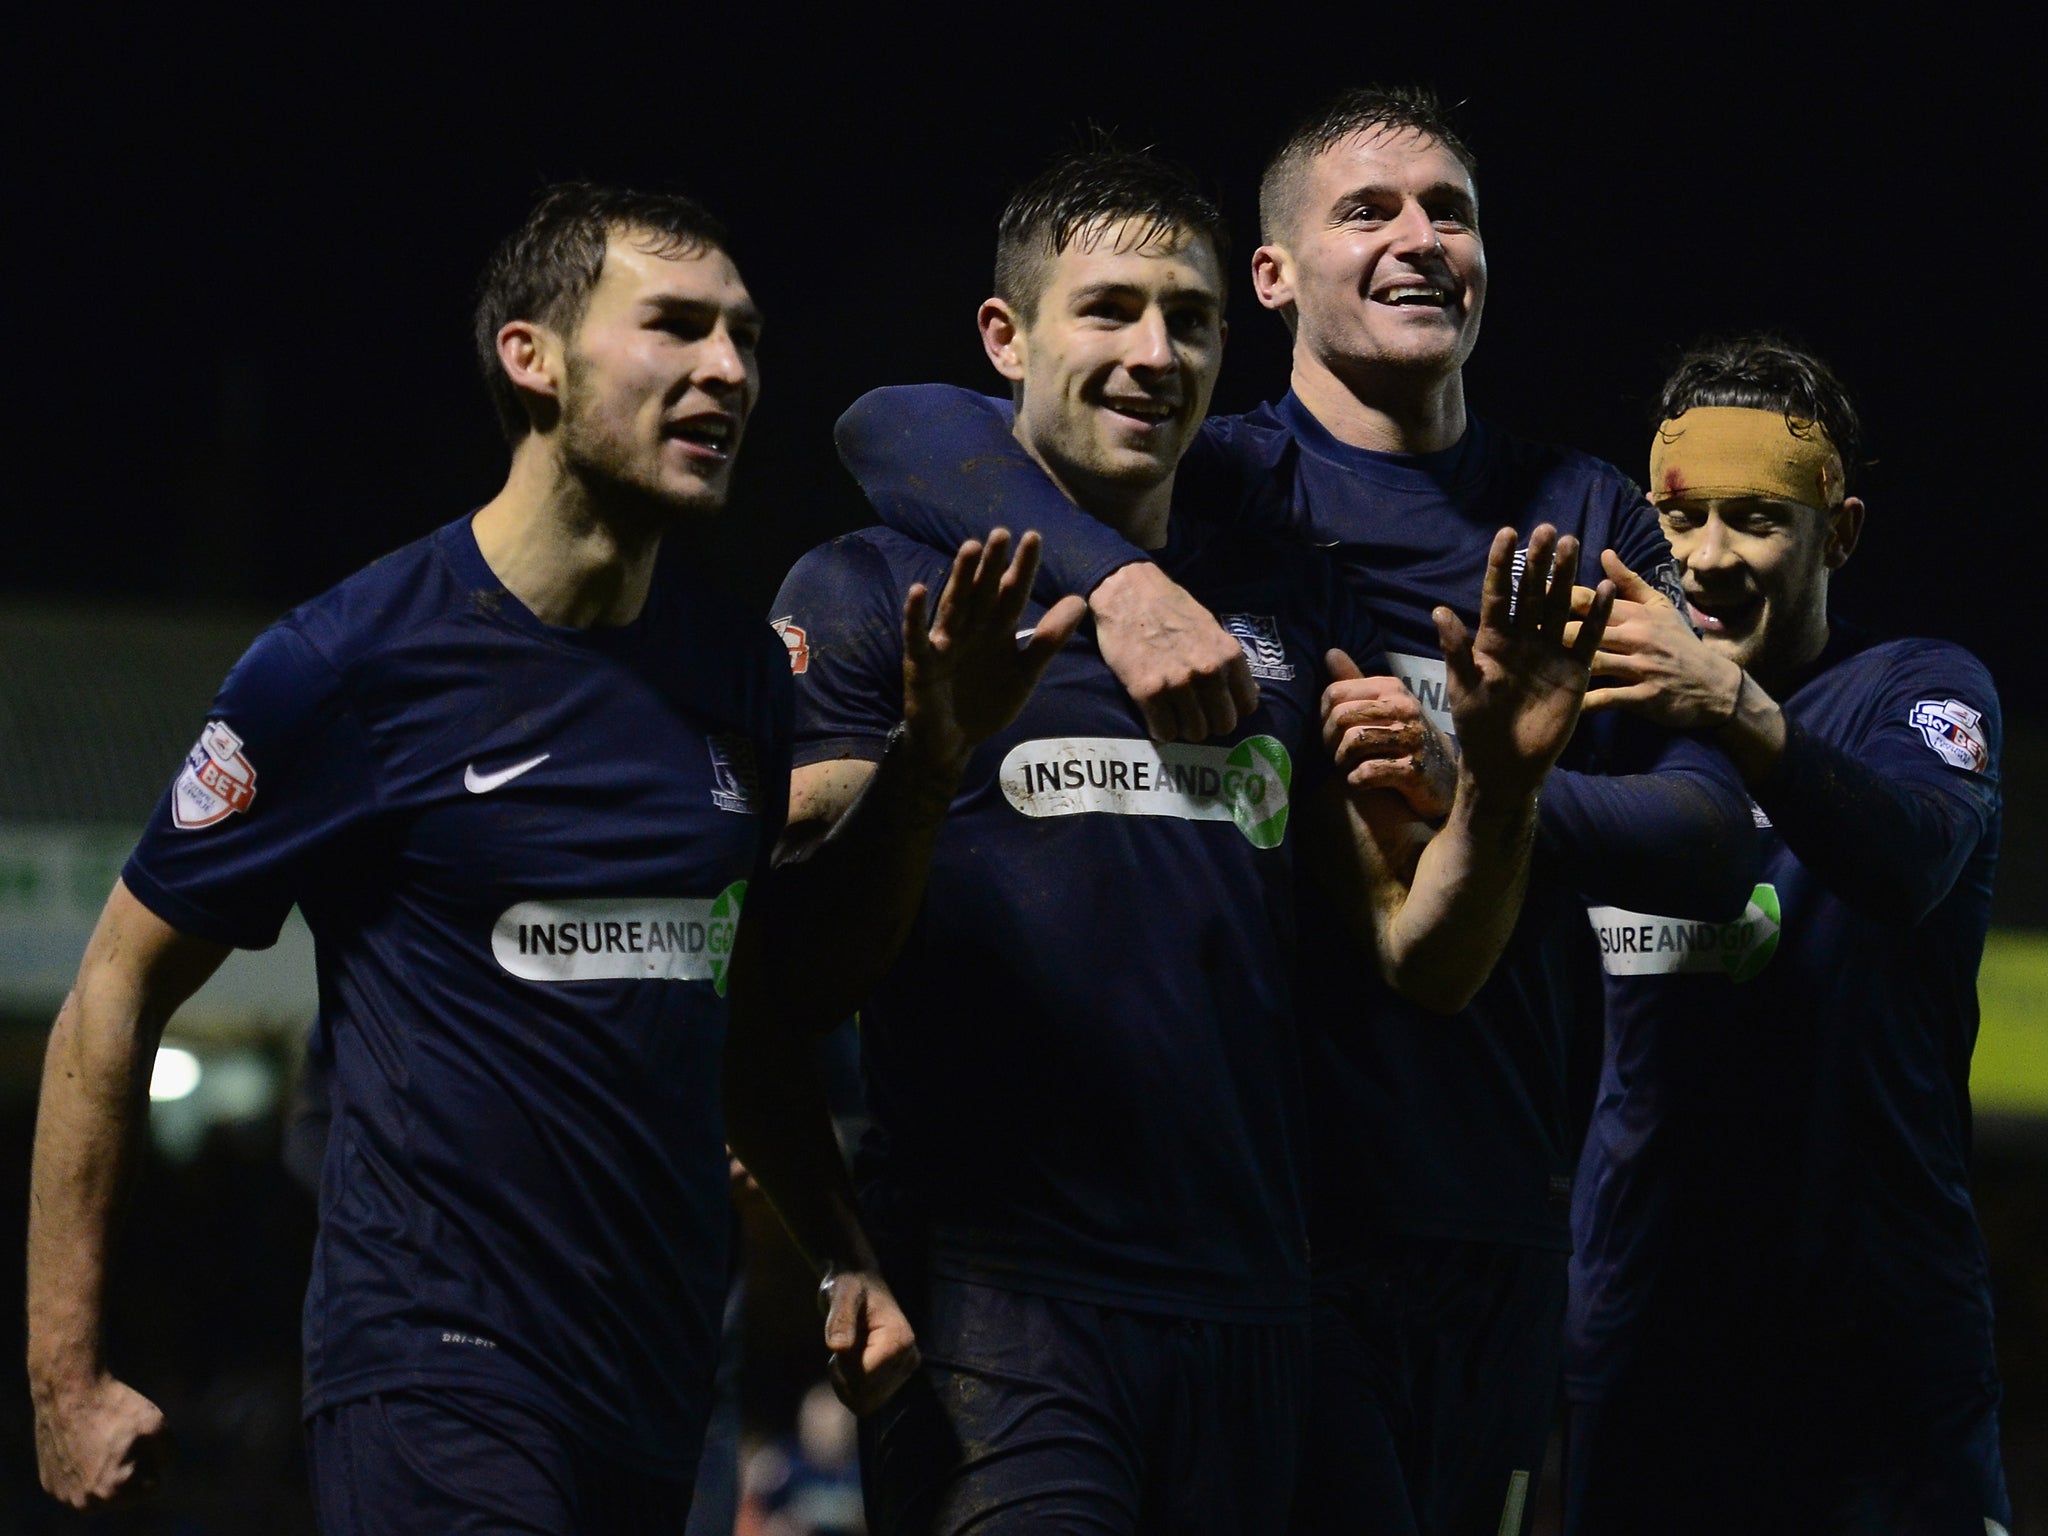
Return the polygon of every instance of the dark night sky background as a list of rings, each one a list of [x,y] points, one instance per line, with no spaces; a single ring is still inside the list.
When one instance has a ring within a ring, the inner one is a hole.
[[[14,23],[10,543],[0,593],[281,609],[493,493],[504,464],[467,348],[473,274],[543,179],[573,175],[675,187],[704,197],[734,226],[740,264],[768,314],[764,391],[728,515],[701,552],[765,605],[781,570],[808,545],[865,517],[829,446],[832,418],[869,386],[937,377],[994,387],[971,327],[1004,194],[1088,119],[1159,144],[1214,179],[1237,223],[1231,342],[1217,408],[1241,409],[1285,387],[1285,334],[1248,291],[1256,174],[1267,149],[1304,106],[1345,83],[1421,79],[1455,102],[1478,156],[1493,289],[1469,384],[1475,408],[1513,429],[1586,447],[1642,476],[1651,392],[1680,345],[1717,329],[1782,327],[1833,359],[1863,403],[1872,455],[1867,542],[1838,589],[1838,607],[1884,630],[1959,637],[1991,662],[2012,714],[2048,718],[2048,682],[2020,660],[2037,590],[2030,456],[2038,444],[2040,98],[2009,40],[1941,32],[1942,13],[1716,12],[1606,26],[1602,11],[1385,6],[1293,11],[1041,10],[1013,4],[987,24],[870,9],[832,25],[784,8],[285,10],[214,30],[181,13],[136,25],[77,12]]]

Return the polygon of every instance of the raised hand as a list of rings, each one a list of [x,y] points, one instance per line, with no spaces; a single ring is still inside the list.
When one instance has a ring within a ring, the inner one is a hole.
[[[1447,669],[1447,686],[1464,772],[1486,793],[1518,797],[1532,794],[1569,740],[1587,690],[1590,666],[1614,600],[1613,583],[1602,581],[1577,628],[1575,643],[1566,645],[1565,633],[1572,620],[1572,594],[1579,542],[1545,523],[1532,532],[1518,597],[1513,574],[1515,530],[1503,527],[1496,535],[1489,552],[1476,633],[1470,633],[1452,609],[1440,606],[1433,612]]]
[[[1114,571],[1098,585],[1088,601],[1096,622],[1096,640],[1104,661],[1138,707],[1154,740],[1196,742],[1228,733],[1259,707],[1259,693],[1240,645],[1203,605],[1153,564],[1138,561]]]
[[[927,625],[928,591],[922,583],[912,586],[906,598],[903,621],[904,716],[910,738],[929,762],[957,771],[974,747],[1012,722],[1054,654],[1068,641],[1087,608],[1080,597],[1064,597],[1041,617],[1028,642],[1020,643],[1016,632],[1038,568],[1039,542],[1035,531],[1024,534],[1011,560],[1009,531],[997,528],[984,545],[971,539],[960,547],[938,601],[936,617]]]
[[[153,1494],[165,1438],[165,1417],[153,1402],[108,1374],[72,1392],[35,1391],[35,1434],[41,1482],[47,1492],[73,1509],[88,1510]]]
[[[1644,716],[1672,730],[1689,731],[1725,725],[1736,712],[1744,676],[1738,663],[1714,651],[1695,634],[1689,622],[1665,594],[1631,570],[1611,549],[1602,553],[1602,566],[1613,583],[1617,597],[1592,661],[1592,675],[1613,684],[1590,692],[1584,706],[1588,712],[1619,707]],[[1589,612],[1594,594],[1581,587],[1574,594],[1574,609]]]
[[[1420,703],[1397,677],[1363,675],[1347,653],[1332,649],[1325,658],[1332,679],[1321,697],[1323,741],[1350,785],[1363,789],[1392,789],[1401,795],[1417,816],[1436,821],[1449,813],[1455,792],[1457,768],[1455,749],[1425,714]]]
[[[912,1330],[888,1286],[876,1271],[837,1272],[821,1288],[821,1305],[826,1314],[825,1341],[832,1356],[827,1373],[840,1400],[857,1415],[866,1414],[886,1402],[915,1372],[921,1361]]]

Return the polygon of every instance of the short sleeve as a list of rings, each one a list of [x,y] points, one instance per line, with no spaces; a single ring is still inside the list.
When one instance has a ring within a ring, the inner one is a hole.
[[[812,549],[791,569],[775,599],[773,623],[786,645],[796,693],[792,761],[795,767],[848,758],[877,762],[902,712],[901,602],[888,560],[861,535],[851,535]]]
[[[274,943],[284,919],[302,893],[306,872],[320,855],[376,814],[376,786],[366,738],[336,671],[295,628],[282,623],[261,636],[227,677],[199,734],[123,872],[123,881],[139,900],[180,932],[243,948],[264,948]]]

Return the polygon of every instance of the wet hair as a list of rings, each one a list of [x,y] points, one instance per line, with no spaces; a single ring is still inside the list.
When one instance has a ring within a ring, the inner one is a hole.
[[[497,333],[511,320],[532,320],[567,336],[578,326],[602,271],[608,239],[615,234],[629,235],[651,252],[665,256],[695,255],[711,249],[730,251],[729,238],[723,223],[690,197],[576,182],[545,186],[522,225],[496,248],[479,279],[473,326],[478,363],[487,392],[507,441],[516,445],[532,430],[527,407],[505,372],[497,352]]]
[[[1332,98],[1301,119],[1269,159],[1261,177],[1259,199],[1262,240],[1285,245],[1299,217],[1310,165],[1323,153],[1363,133],[1411,131],[1444,147],[1477,182],[1477,158],[1453,127],[1448,111],[1426,86],[1404,85],[1389,87],[1368,86],[1349,89]]]
[[[1085,146],[1060,156],[1013,194],[999,221],[994,270],[994,291],[1028,323],[1034,318],[1052,260],[1079,241],[1086,243],[1112,223],[1136,222],[1139,244],[1175,242],[1180,236],[1194,236],[1209,243],[1221,271],[1227,270],[1229,235],[1220,203],[1187,168],[1147,150],[1124,150],[1100,132]]]
[[[1841,457],[1845,492],[1862,468],[1862,424],[1846,390],[1829,365],[1809,351],[1774,334],[1758,333],[1700,343],[1686,352],[1664,381],[1657,406],[1657,422],[1669,420],[1696,406],[1743,407],[1781,412],[1794,437],[1808,438],[1817,423]]]

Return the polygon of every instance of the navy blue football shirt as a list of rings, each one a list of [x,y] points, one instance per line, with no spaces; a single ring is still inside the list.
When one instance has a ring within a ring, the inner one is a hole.
[[[1772,1372],[1863,1394],[1987,1378],[1993,1370],[1986,1254],[1969,1195],[1969,1064],[1979,1019],[1975,980],[1987,930],[1999,827],[1999,704],[1988,672],[1959,646],[1927,639],[1877,642],[1837,625],[1824,655],[1782,703],[1790,731],[1785,757],[1754,797],[1764,872],[1742,920],[1717,926],[1606,906],[1591,911],[1608,980],[1608,1050],[1576,1203],[1567,1381],[1582,1399],[1737,1373],[1758,1392],[1782,1389]]]
[[[1577,1146],[1568,1084],[1571,1035],[1598,1021],[1600,975],[1583,923],[1583,898],[1703,904],[1714,916],[1737,913],[1754,877],[1747,802],[1731,764],[1703,744],[1614,719],[1584,721],[1540,796],[1540,854],[1518,926],[1487,984],[1452,1022],[1393,994],[1313,896],[1303,902],[1302,989],[1314,1158],[1313,1234],[1318,1261],[1342,1262],[1383,1232],[1569,1248],[1569,1191]],[[1341,444],[1291,395],[1242,417],[1211,417],[1187,458],[1181,484],[1231,502],[1245,522],[1286,525],[1297,541],[1328,549],[1353,600],[1385,633],[1388,662],[1442,728],[1451,729],[1432,608],[1446,603],[1473,628],[1490,541],[1502,525],[1528,532],[1543,521],[1579,538],[1589,560],[1611,547],[1636,571],[1674,588],[1676,571],[1652,508],[1622,472],[1586,455],[1524,442],[1475,419],[1461,442],[1439,453],[1405,457]],[[874,391],[841,421],[840,450],[885,519],[933,542],[984,534],[991,519],[1040,530],[1046,544],[1042,592],[1084,591],[1143,553],[1073,507],[1010,438],[1008,404],[943,385]]]
[[[935,1273],[1021,1290],[1178,1315],[1258,1320],[1299,1318],[1307,1302],[1300,1066],[1291,999],[1296,844],[1306,799],[1333,776],[1319,742],[1325,649],[1340,644],[1368,667],[1381,663],[1376,631],[1355,617],[1328,563],[1290,539],[1195,514],[1176,513],[1160,563],[1215,610],[1246,649],[1262,702],[1228,740],[1198,745],[1157,744],[1085,633],[1056,656],[1016,722],[975,752],[936,843],[925,900],[909,940],[860,1015],[874,1131],[863,1150],[862,1177],[886,1240],[925,1251]],[[774,609],[797,672],[797,764],[878,757],[901,711],[901,602],[913,581],[940,590],[950,557],[889,530],[873,528],[813,550],[789,574]]]
[[[316,938],[321,1016],[334,1071],[333,1114],[304,1332],[307,1413],[376,1392],[423,1384],[480,1389],[528,1402],[609,1451],[657,1470],[692,1469],[708,1409],[728,1260],[728,1197],[720,1102],[724,968],[744,897],[786,815],[791,700],[785,654],[769,628],[664,566],[639,619],[624,628],[576,630],[544,626],[491,573],[464,518],[372,565],[266,631],[227,678],[201,735],[123,874],[133,894],[179,931],[239,947],[267,947],[296,901]]]

